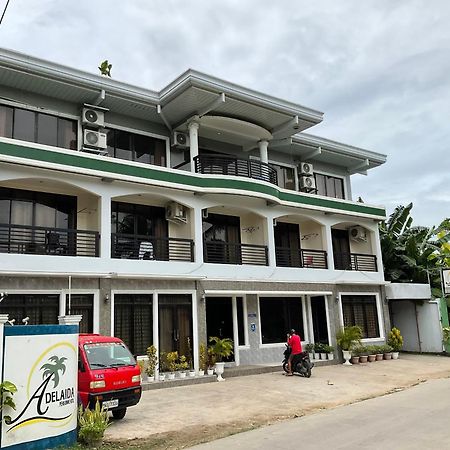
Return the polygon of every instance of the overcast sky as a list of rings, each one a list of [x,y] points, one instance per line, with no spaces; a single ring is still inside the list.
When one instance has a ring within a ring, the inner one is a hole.
[[[238,84],[325,112],[324,122],[307,132],[386,154],[389,162],[371,171],[367,177],[359,175],[352,176],[354,198],[361,196],[366,203],[385,205],[390,213],[397,204],[414,203],[413,216],[417,225],[437,224],[450,213],[450,0],[331,0],[327,1],[285,0],[188,0],[11,0],[0,31],[0,46],[96,73],[99,62],[107,57],[113,65],[112,77],[157,91],[188,68],[193,68]],[[0,0],[2,10],[7,0]]]

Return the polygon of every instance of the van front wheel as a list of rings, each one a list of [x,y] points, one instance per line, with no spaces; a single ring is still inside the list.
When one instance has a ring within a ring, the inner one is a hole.
[[[115,409],[111,411],[114,419],[116,420],[120,420],[124,418],[126,414],[126,408],[121,408],[119,409]]]

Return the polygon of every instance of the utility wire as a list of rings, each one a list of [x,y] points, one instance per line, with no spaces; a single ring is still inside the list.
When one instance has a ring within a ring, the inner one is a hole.
[[[6,4],[1,17],[0,20],[0,26],[2,22],[4,17],[9,4],[10,0],[7,0]]]

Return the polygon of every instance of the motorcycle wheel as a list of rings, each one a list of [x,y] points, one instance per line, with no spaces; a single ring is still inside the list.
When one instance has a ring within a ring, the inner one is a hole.
[[[311,369],[312,368],[308,367],[305,372],[304,375],[306,378],[310,378],[312,373],[311,370]]]
[[[283,364],[283,369],[286,373],[290,372],[288,370],[288,363],[286,362],[284,363]]]

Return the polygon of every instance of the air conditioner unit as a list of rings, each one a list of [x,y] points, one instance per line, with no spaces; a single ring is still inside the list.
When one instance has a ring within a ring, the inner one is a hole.
[[[302,175],[299,180],[300,188],[300,190],[307,191],[316,189],[316,185],[314,176],[308,176]]]
[[[85,129],[83,136],[83,145],[89,147],[97,149],[107,149],[107,137],[106,133],[90,130]]]
[[[187,223],[187,219],[186,208],[182,205],[176,202],[170,202],[166,207],[166,220],[170,221],[174,223]]]
[[[305,175],[312,176],[313,174],[313,164],[303,162],[298,165],[298,171],[301,175]]]
[[[84,107],[82,111],[82,124],[91,127],[99,128],[104,126],[104,112],[93,108]]]
[[[349,232],[350,238],[355,241],[361,242],[366,241],[367,241],[367,230],[364,228],[360,226],[350,227]]]
[[[175,131],[173,134],[172,139],[172,146],[176,146],[181,148],[185,147],[189,147],[190,144],[188,135],[187,134]]]

